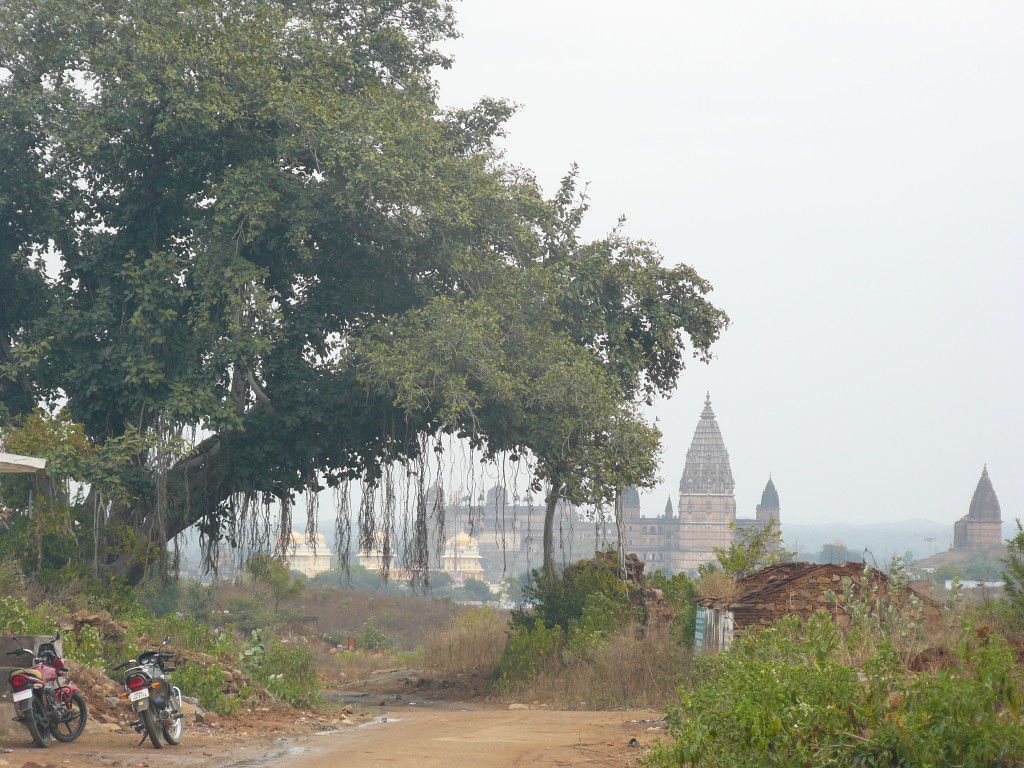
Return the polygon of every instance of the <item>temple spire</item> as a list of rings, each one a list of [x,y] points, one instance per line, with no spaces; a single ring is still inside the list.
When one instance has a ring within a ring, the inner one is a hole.
[[[1001,509],[985,464],[969,508],[968,518],[974,520],[980,520],[1001,521]]]
[[[734,490],[734,483],[727,450],[711,405],[709,392],[705,402],[705,406],[698,423],[687,455],[683,476],[680,483],[680,492],[682,496],[695,494],[732,495]]]

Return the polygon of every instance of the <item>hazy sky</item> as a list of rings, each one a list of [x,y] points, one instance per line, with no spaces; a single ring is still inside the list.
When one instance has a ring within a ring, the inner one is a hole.
[[[1024,352],[1024,265],[1024,2],[791,2],[536,0],[465,0],[457,6],[463,38],[450,45],[456,67],[441,76],[443,102],[463,106],[482,96],[503,96],[522,106],[504,143],[509,159],[532,168],[549,192],[574,161],[591,185],[590,236],[602,235],[624,213],[628,234],[656,241],[668,261],[689,263],[716,286],[712,298],[733,320],[709,366],[693,362],[672,399],[654,409],[666,434],[662,486],[642,498],[645,514],[659,513],[676,489],[707,389],[731,456],[739,514],[751,516],[770,472],[781,496],[783,521],[868,523],[923,517],[950,524],[964,514],[986,461],[1006,520],[1024,516]]]

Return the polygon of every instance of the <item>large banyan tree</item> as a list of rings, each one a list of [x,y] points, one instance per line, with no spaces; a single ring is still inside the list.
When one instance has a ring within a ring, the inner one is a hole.
[[[54,460],[91,488],[84,507],[95,511],[87,545],[102,572],[137,581],[177,533],[197,525],[208,543],[269,535],[268,500],[278,500],[286,516],[294,494],[357,480],[372,494],[399,466],[423,488],[431,456],[459,438],[485,459],[526,457],[550,517],[559,498],[581,503],[613,500],[617,487],[653,481],[658,433],[638,415],[637,404],[673,389],[688,354],[704,360],[728,319],[704,298],[711,287],[687,266],[667,267],[651,245],[626,238],[618,228],[599,242],[582,242],[576,234],[586,205],[571,172],[554,199],[545,200],[530,173],[505,162],[493,146],[511,107],[494,99],[460,110],[441,109],[431,72],[450,63],[436,46],[456,34],[450,5],[437,0],[9,0],[0,5],[0,420],[23,437],[39,404],[63,408],[61,424],[81,445]],[[419,503],[412,531],[424,543],[431,514]],[[426,567],[425,547],[419,547],[407,566]],[[363,514],[363,537],[378,524]]]

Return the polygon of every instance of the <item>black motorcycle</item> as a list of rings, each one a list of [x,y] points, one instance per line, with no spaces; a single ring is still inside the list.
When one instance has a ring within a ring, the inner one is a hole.
[[[128,699],[134,713],[139,713],[139,718],[129,724],[139,733],[144,733],[143,740],[148,736],[154,748],[161,749],[165,744],[176,745],[180,743],[183,735],[183,715],[181,711],[182,692],[170,683],[168,676],[176,668],[166,666],[166,662],[174,658],[175,654],[158,650],[141,653],[138,660],[130,659],[117,666],[114,670],[126,669],[124,675],[125,693],[120,696]],[[159,647],[163,648],[172,640],[168,636]]]

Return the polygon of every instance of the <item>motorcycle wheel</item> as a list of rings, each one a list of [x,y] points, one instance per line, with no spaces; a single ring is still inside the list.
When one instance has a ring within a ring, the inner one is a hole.
[[[168,745],[177,745],[182,741],[184,719],[181,715],[180,706],[180,697],[173,693],[178,689],[173,689],[170,699],[170,704],[169,709],[172,715],[172,720],[163,726],[163,735]]]
[[[141,712],[143,724],[146,732],[154,748],[159,749],[163,748],[162,729],[159,721],[159,717],[155,710],[151,706]]]
[[[73,692],[64,708],[69,716],[58,724],[51,727],[52,736],[62,742],[71,742],[78,738],[84,730],[88,717],[88,709],[83,696],[77,692]]]
[[[172,715],[173,719],[168,724],[163,727],[163,735],[168,745],[176,745],[181,742],[183,734],[183,718],[174,716],[180,713],[174,711]]]
[[[24,715],[26,725],[29,731],[33,741],[38,747],[45,748],[49,746],[52,739],[50,730],[43,712],[42,705],[38,696],[34,696],[32,704],[32,708]]]

